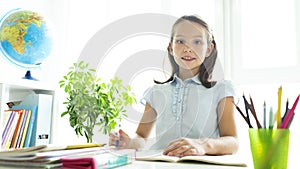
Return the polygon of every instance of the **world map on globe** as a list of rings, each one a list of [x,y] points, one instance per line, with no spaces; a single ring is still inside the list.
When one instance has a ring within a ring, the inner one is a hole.
[[[41,67],[40,65],[49,55],[52,49],[52,45],[53,41],[51,32],[42,15],[39,14],[39,13],[27,10],[14,9],[5,14],[0,21],[0,48],[2,53],[5,58],[16,66],[28,69]]]

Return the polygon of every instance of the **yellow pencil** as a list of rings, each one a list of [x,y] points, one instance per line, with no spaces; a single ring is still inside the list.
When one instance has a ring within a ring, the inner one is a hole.
[[[281,124],[281,102],[282,90],[282,86],[280,86],[278,90],[278,103],[277,118],[277,128],[280,128]]]

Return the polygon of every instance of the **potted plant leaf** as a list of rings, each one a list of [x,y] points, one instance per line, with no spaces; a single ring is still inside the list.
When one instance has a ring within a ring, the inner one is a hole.
[[[102,82],[95,74],[95,69],[89,68],[89,65],[83,61],[78,62],[80,63],[75,63],[70,67],[68,72],[59,83],[61,88],[63,88],[67,95],[67,99],[64,103],[66,106],[66,110],[61,115],[61,117],[69,114],[69,120],[70,126],[74,128],[76,135],[85,136],[88,143],[93,141],[92,137],[94,132],[94,127],[99,125],[101,133],[108,134],[126,115],[126,106],[136,103],[136,98],[129,85],[124,85],[121,79],[115,78],[112,79],[107,83]]]

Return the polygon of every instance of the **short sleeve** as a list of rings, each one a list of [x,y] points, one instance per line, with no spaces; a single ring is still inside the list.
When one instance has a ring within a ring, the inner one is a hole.
[[[238,103],[238,97],[236,93],[236,89],[232,81],[226,80],[225,80],[221,82],[220,83],[218,88],[219,92],[218,90],[219,94],[219,98],[218,101],[219,101],[224,98],[227,97],[233,96],[232,97],[234,98],[234,102],[237,103]]]
[[[153,88],[153,86],[152,86],[148,88],[147,88],[143,94],[142,98],[140,99],[140,103],[144,105],[146,105],[147,102],[148,104],[152,105],[151,99]]]

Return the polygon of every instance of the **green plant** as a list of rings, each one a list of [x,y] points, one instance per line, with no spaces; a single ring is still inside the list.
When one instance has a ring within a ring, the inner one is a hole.
[[[66,105],[67,110],[60,115],[62,117],[68,114],[70,126],[75,129],[76,135],[85,136],[88,142],[92,142],[93,131],[96,125],[100,126],[100,130],[103,134],[107,134],[116,127],[117,123],[121,121],[123,117],[126,117],[126,106],[136,103],[136,98],[129,85],[125,86],[121,80],[117,78],[111,79],[109,83],[100,82],[102,80],[95,75],[96,70],[89,68],[89,64],[82,61],[80,63],[75,63],[69,68],[69,72],[65,75],[61,81],[59,81],[60,87],[64,89],[68,96],[66,101],[62,104]]]

